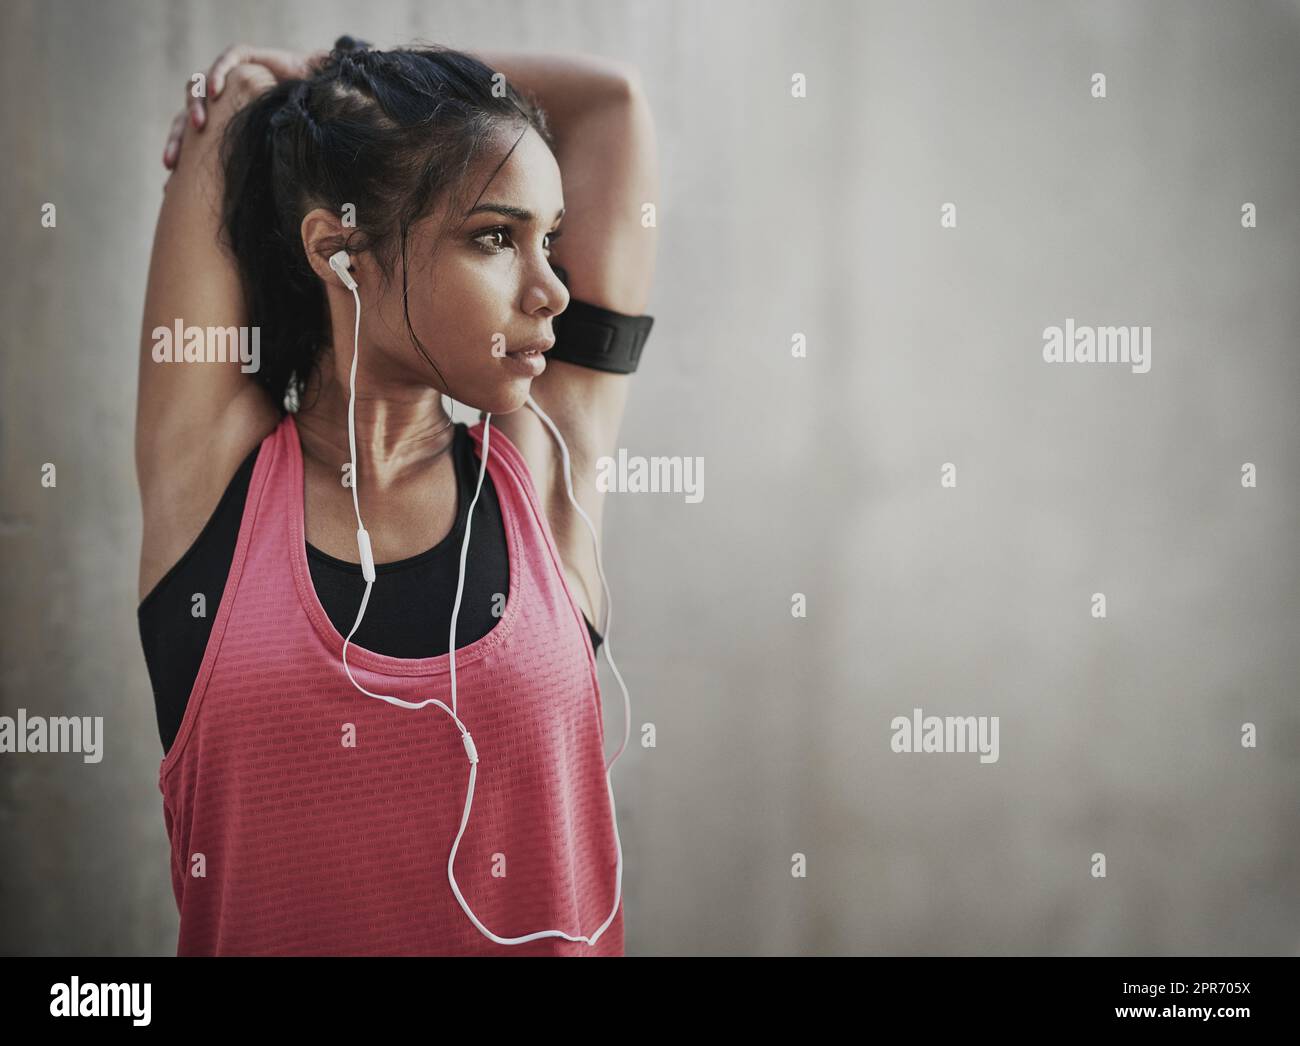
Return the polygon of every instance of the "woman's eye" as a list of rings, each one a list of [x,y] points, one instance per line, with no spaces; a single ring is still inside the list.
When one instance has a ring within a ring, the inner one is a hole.
[[[508,242],[508,235],[507,230],[499,227],[487,230],[475,237],[476,242],[478,242],[486,249],[493,253],[497,253],[503,248],[504,244],[495,242],[487,243],[482,242],[490,238],[501,237]]]
[[[484,231],[474,238],[482,248],[490,253],[498,253],[511,242],[508,229],[504,227],[497,227]],[[543,245],[544,250],[549,251],[561,234],[561,230],[556,230],[545,234],[546,241]]]

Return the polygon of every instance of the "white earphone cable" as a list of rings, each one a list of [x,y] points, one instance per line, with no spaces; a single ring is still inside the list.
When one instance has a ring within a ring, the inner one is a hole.
[[[352,493],[358,528],[358,542],[366,585],[356,619],[343,644],[342,663],[348,678],[359,692],[408,710],[417,710],[432,704],[447,712],[461,733],[470,765],[466,801],[458,831],[452,844],[446,869],[452,892],[469,919],[488,938],[501,945],[516,945],[547,937],[559,937],[577,943],[595,944],[616,916],[621,900],[623,857],[610,771],[614,762],[622,754],[630,734],[630,697],[612,656],[608,633],[612,616],[612,602],[602,565],[599,542],[592,522],[574,498],[568,450],[559,431],[530,394],[527,404],[546,424],[561,446],[568,496],[595,541],[598,570],[607,601],[603,649],[625,697],[625,725],[623,742],[605,767],[617,855],[614,904],[607,918],[590,937],[556,930],[540,931],[508,939],[492,932],[475,916],[456,883],[454,872],[455,857],[470,816],[477,774],[478,754],[469,731],[457,715],[456,626],[462,599],[473,512],[481,491],[490,450],[491,413],[485,413],[480,468],[474,496],[469,507],[459,563],[460,569],[449,634],[451,694],[452,708],[436,698],[416,703],[369,691],[356,681],[347,662],[347,649],[364,616],[376,576],[370,542],[359,511],[355,426],[355,389],[359,351],[361,303],[355,282],[348,277],[346,252],[338,252],[330,262],[353,294],[355,305],[354,350],[351,366],[348,418]]]

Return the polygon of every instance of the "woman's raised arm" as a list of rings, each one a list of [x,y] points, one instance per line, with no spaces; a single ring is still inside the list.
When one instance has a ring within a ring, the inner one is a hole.
[[[566,271],[571,298],[627,315],[642,315],[648,304],[654,272],[657,234],[656,222],[645,221],[648,204],[657,207],[659,188],[656,136],[650,107],[635,67],[596,56],[488,53],[479,57],[543,105],[556,141],[555,154],[562,176],[566,209],[563,238],[556,243],[551,260]],[[575,497],[600,535],[604,500],[593,481],[598,458],[616,455],[631,376],[604,372],[557,360],[548,360],[545,372],[533,381],[531,394],[564,435],[573,462]],[[557,447],[538,417],[526,408],[494,419],[529,464],[567,571],[586,597],[586,607],[595,622],[603,621],[603,599],[591,537],[569,502]]]
[[[241,460],[271,428],[279,412],[239,363],[167,361],[185,358],[185,329],[201,328],[206,342],[230,343],[225,335],[207,338],[208,329],[246,328],[249,321],[236,263],[224,245],[221,227],[222,194],[221,141],[227,121],[250,99],[275,82],[275,75],[262,66],[244,64],[233,69],[220,96],[209,102],[202,131],[187,121],[175,168],[166,185],[154,239],[144,307],[139,362],[135,454],[144,518],[139,594],[143,597],[197,536]]]

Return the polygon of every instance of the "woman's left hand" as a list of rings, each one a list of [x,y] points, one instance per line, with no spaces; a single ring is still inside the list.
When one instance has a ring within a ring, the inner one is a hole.
[[[328,50],[305,53],[279,49],[257,47],[249,44],[231,44],[219,55],[206,75],[206,97],[194,97],[191,93],[191,82],[186,84],[186,106],[173,121],[164,150],[163,163],[169,169],[174,169],[178,160],[182,137],[187,118],[196,130],[202,130],[206,122],[206,102],[219,96],[231,71],[240,64],[249,63],[259,65],[267,69],[277,80],[308,78],[328,55]]]

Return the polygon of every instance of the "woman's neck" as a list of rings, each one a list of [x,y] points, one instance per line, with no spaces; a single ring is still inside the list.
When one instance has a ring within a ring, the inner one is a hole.
[[[447,451],[455,437],[451,419],[443,406],[440,391],[430,387],[406,385],[386,387],[358,373],[355,409],[357,472],[378,488],[398,486],[411,476],[427,473],[428,465]],[[331,354],[324,355],[312,383],[301,393],[301,408],[295,416],[304,454],[334,472],[352,460],[348,436],[349,370],[343,369],[341,376]]]

